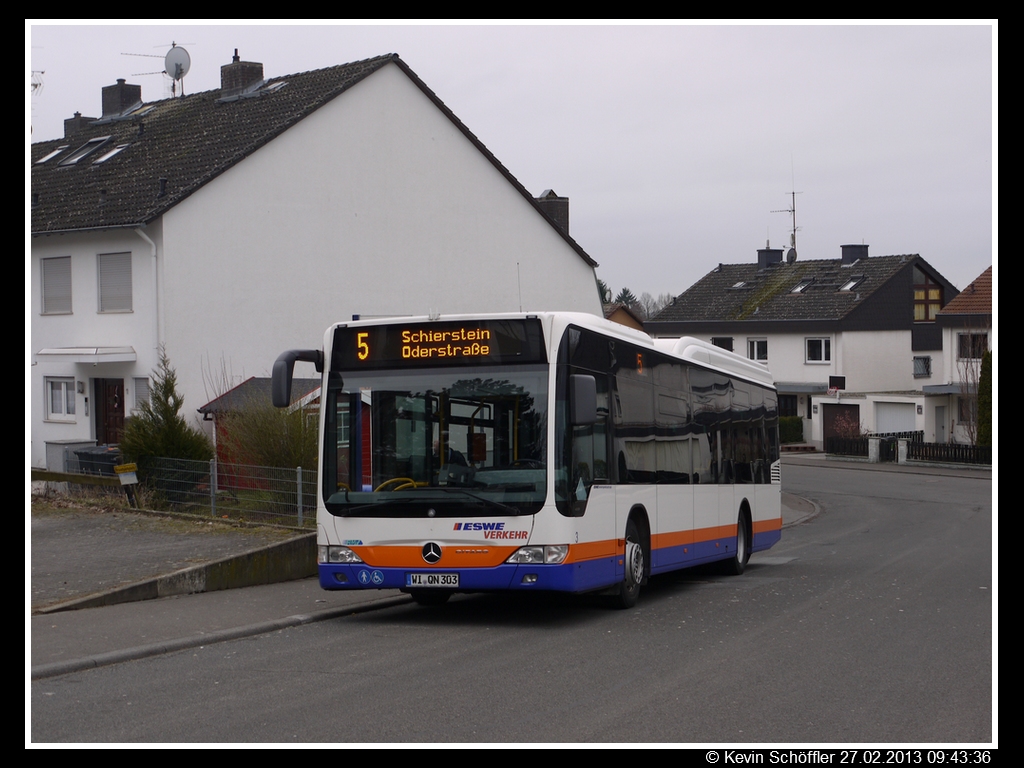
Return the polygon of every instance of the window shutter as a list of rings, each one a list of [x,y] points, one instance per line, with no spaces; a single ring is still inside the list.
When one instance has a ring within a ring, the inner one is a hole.
[[[115,254],[102,254],[98,255],[100,295],[99,312],[111,312],[132,311],[132,290],[131,253],[119,253]]]
[[[71,256],[41,259],[42,275],[42,310],[43,314],[60,313],[71,313],[72,309],[71,278]]]

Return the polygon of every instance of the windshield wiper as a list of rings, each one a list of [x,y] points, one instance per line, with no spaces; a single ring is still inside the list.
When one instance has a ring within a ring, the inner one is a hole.
[[[401,497],[390,499],[384,499],[368,503],[346,508],[342,508],[337,512],[330,512],[335,516],[339,516],[343,517],[362,510],[377,507],[384,505],[414,501],[421,501],[421,499],[417,499],[410,497]],[[332,502],[327,501],[329,512]],[[333,504],[337,507],[337,501]]]
[[[478,495],[462,488],[455,488],[442,487],[435,489],[447,492],[454,492],[461,493],[476,500],[493,506],[514,515],[518,515],[522,514],[520,509],[486,497]]]

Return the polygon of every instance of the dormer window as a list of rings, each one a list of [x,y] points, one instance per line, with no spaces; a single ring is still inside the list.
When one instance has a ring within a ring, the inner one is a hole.
[[[914,322],[934,322],[938,312],[943,304],[943,289],[941,285],[919,267],[914,266],[914,306]]]
[[[102,147],[111,139],[110,135],[93,139],[77,149],[66,158],[60,161],[59,166],[68,166],[76,164],[83,159]]]

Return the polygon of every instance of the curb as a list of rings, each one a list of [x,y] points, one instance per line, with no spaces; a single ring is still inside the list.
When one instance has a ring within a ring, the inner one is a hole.
[[[32,615],[37,615],[104,606],[171,596],[261,585],[316,576],[316,533],[309,533],[275,544],[255,549],[198,566],[194,566],[168,574],[32,610]]]
[[[31,668],[31,680],[38,680],[115,664],[126,661],[143,659],[168,653],[266,633],[287,628],[380,609],[402,604],[411,600],[407,595],[399,597],[388,597],[340,608],[334,608],[310,614],[298,614],[279,619],[193,636],[63,661],[39,665]]]

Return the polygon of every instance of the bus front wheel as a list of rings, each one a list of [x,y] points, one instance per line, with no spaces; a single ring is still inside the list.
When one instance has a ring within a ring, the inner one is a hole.
[[[635,521],[631,518],[627,523],[625,539],[624,566],[625,573],[623,582],[619,586],[619,590],[616,599],[617,606],[624,609],[632,608],[636,605],[640,589],[645,573],[645,558],[643,544]]]

